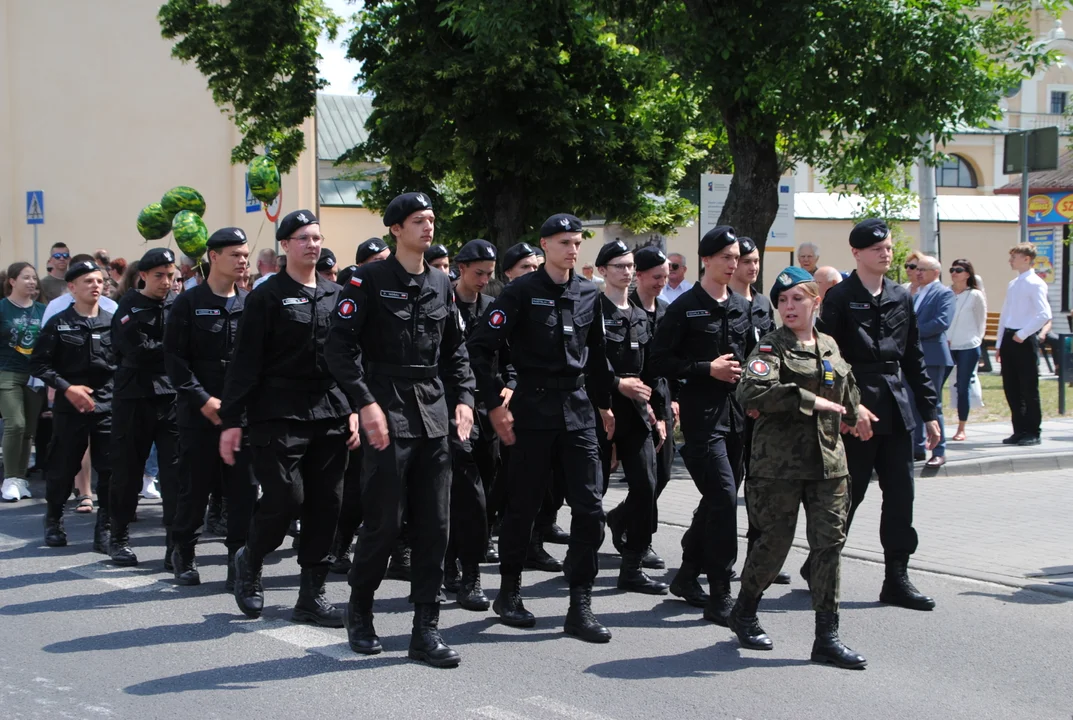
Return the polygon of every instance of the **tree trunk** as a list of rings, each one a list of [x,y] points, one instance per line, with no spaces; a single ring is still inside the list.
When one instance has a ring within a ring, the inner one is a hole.
[[[760,252],[761,258],[761,274],[757,281],[759,287],[763,287],[763,259],[767,238],[778,211],[778,186],[781,175],[774,137],[758,139],[748,132],[735,109],[726,109],[723,114],[728,134],[728,141],[733,159],[734,171],[726,202],[719,217],[719,225],[733,225],[738,236],[753,238]]]
[[[483,208],[490,235],[487,239],[495,245],[500,256],[508,249],[520,241],[525,232],[525,191],[524,184],[520,179],[514,178],[502,180],[483,178],[476,183],[477,194]],[[496,274],[502,279],[501,268]]]

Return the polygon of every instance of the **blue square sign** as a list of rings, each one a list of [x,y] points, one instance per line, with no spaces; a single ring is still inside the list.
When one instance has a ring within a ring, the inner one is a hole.
[[[26,218],[27,224],[33,225],[44,224],[44,212],[43,191],[28,191],[26,201]]]
[[[255,213],[260,211],[262,206],[261,202],[256,199],[252,194],[247,180],[245,184],[245,209],[246,213]]]

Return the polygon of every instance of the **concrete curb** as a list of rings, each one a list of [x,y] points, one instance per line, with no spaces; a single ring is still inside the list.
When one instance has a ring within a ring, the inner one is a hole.
[[[951,460],[939,469],[925,468],[922,462],[916,464],[916,477],[919,479],[935,477],[951,477],[1019,473],[1073,469],[1073,451],[1063,450],[1049,453],[1031,454],[1019,454],[1003,457],[982,457],[973,459]]]

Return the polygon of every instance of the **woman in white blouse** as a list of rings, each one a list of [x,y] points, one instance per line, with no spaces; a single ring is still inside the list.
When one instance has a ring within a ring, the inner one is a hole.
[[[958,259],[953,261],[949,270],[956,302],[953,320],[947,335],[956,369],[958,428],[952,439],[957,441],[966,439],[965,428],[970,409],[969,392],[981,354],[981,347],[986,325],[986,298],[977,279],[972,263],[966,259]]]

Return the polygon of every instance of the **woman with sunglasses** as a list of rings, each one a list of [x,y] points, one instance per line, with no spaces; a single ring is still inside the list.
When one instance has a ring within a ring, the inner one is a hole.
[[[978,382],[975,371],[981,355],[982,340],[985,331],[987,311],[986,298],[983,293],[971,262],[966,259],[956,259],[950,267],[951,286],[956,298],[954,317],[948,333],[948,339],[956,369],[957,405],[959,425],[951,440],[962,441],[966,439],[965,429],[970,409],[969,393],[972,382]]]

